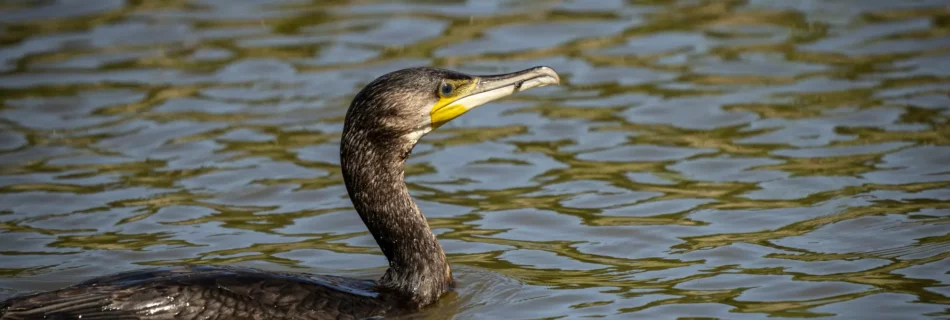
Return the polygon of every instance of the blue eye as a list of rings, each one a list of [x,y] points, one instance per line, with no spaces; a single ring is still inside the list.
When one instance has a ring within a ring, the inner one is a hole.
[[[439,91],[441,96],[447,96],[451,95],[454,90],[454,86],[448,83],[443,82],[440,86]]]

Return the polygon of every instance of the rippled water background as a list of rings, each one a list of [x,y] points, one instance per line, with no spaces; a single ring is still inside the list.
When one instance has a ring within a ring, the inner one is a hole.
[[[338,143],[346,106],[360,87],[386,71],[429,64],[476,73],[496,73],[549,64],[563,75],[563,86],[528,91],[471,112],[422,139],[407,167],[410,187],[446,249],[460,283],[459,291],[422,316],[437,318],[717,317],[731,319],[834,317],[857,319],[950,318],[950,3],[943,1],[842,0],[838,1],[398,1],[190,1],[0,1],[0,296],[58,287],[97,275],[158,265],[217,264],[374,277],[385,269],[385,261],[349,204],[338,167]]]

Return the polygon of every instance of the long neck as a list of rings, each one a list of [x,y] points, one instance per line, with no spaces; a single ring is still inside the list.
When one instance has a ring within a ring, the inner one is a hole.
[[[443,251],[421,212],[411,197],[404,181],[404,163],[415,142],[407,138],[382,135],[372,131],[364,131],[347,127],[344,132],[341,144],[341,166],[347,190],[355,208],[388,260],[390,267],[379,282],[381,286],[398,294],[419,307],[432,303],[453,286],[453,279]]]

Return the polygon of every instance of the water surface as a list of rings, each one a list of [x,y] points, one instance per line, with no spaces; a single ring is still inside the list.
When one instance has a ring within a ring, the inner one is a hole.
[[[353,94],[378,75],[407,66],[430,65],[477,73],[498,73],[547,64],[562,73],[563,86],[528,91],[471,112],[422,139],[407,166],[409,186],[445,248],[461,286],[419,318],[496,319],[580,318],[587,317],[663,319],[694,317],[733,319],[829,318],[856,319],[950,319],[950,7],[946,1],[841,0],[837,1],[398,1],[188,1],[0,1],[0,296],[57,288],[94,276],[152,266],[192,264],[223,264],[373,278],[384,271],[385,261],[349,203],[338,167],[338,146],[344,113]]]

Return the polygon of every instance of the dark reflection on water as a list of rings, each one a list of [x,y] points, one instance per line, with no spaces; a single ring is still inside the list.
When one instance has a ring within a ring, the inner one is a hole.
[[[348,202],[339,172],[337,146],[347,102],[362,85],[384,72],[413,65],[434,65],[485,74],[542,64],[553,66],[564,76],[564,86],[531,91],[474,111],[424,138],[408,167],[410,186],[446,249],[461,284],[456,295],[415,318],[698,317],[750,319],[840,316],[844,318],[950,318],[950,9],[945,1],[477,1],[376,3],[372,1],[64,1],[0,2],[0,296],[59,287],[88,277],[154,265],[224,264],[370,277],[381,273],[385,262]]]

